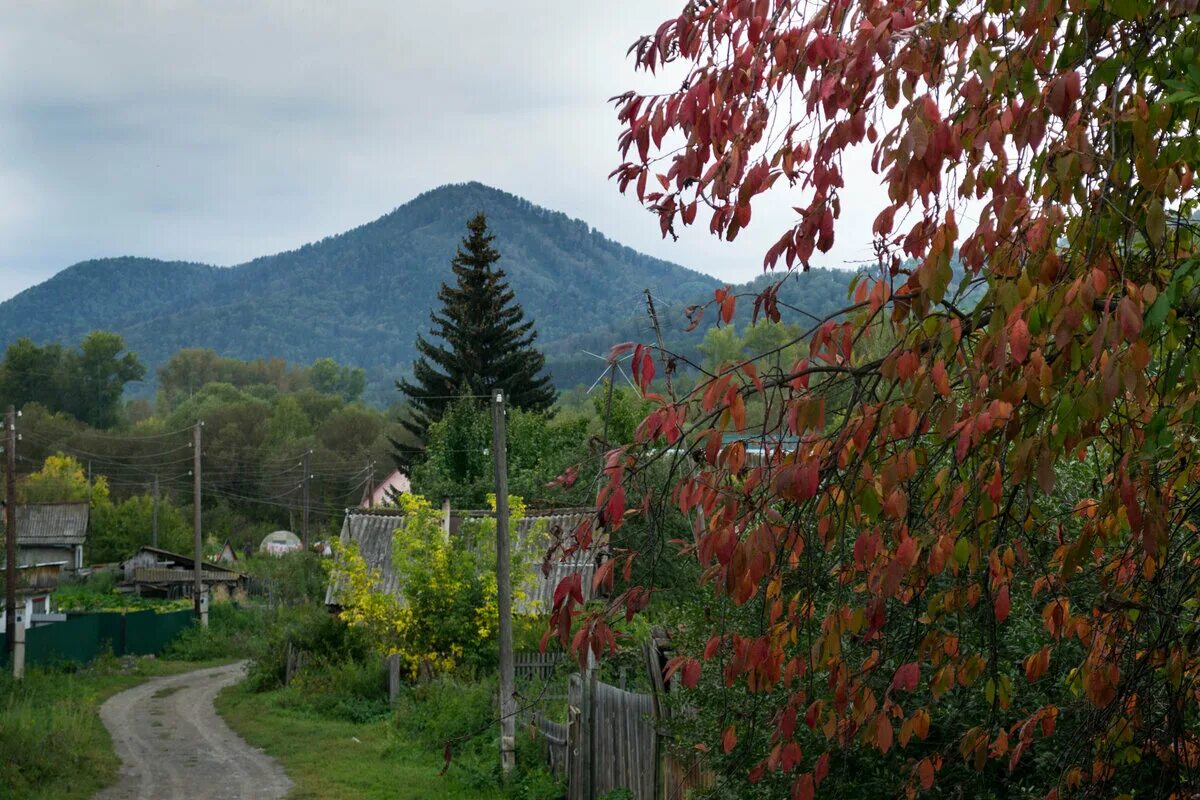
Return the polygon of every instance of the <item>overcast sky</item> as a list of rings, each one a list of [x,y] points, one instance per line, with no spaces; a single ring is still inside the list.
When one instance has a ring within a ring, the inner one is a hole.
[[[752,226],[733,244],[720,243],[701,228],[674,242],[660,240],[656,221],[606,178],[617,162],[617,122],[607,98],[629,88],[654,86],[635,74],[625,52],[631,42],[677,11],[682,0],[506,0],[460,0],[368,2],[63,2],[7,3],[0,29],[0,300],[82,259],[132,254],[229,265],[294,247],[375,219],[428,188],[476,179],[584,220],[623,244],[732,281],[759,275],[763,251],[791,221],[787,194],[756,210]],[[838,247],[821,262],[834,267],[869,258],[869,229],[880,195],[865,167],[851,165]]]

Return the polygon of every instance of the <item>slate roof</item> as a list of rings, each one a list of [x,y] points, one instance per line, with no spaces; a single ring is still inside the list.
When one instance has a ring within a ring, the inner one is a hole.
[[[526,546],[537,557],[530,560],[523,575],[514,574],[514,592],[524,590],[525,598],[515,603],[515,610],[522,613],[547,612],[551,609],[554,590],[561,578],[573,572],[583,572],[582,588],[586,599],[590,598],[595,555],[600,543],[594,544],[592,553],[576,554],[570,563],[553,562],[550,576],[542,574],[542,560],[552,535],[561,535],[569,538],[581,523],[594,515],[592,509],[561,509],[547,512],[531,512],[518,522],[513,533],[514,542],[526,542],[531,535],[538,535],[541,540]],[[344,519],[340,540],[343,546],[355,543],[368,567],[377,574],[376,588],[399,597],[400,591],[391,556],[392,534],[404,525],[405,515],[396,509],[349,510]],[[326,604],[338,604],[339,585],[335,577],[327,586]],[[452,522],[452,530],[460,526],[454,524],[462,519],[489,516],[488,512],[467,512],[458,514]]]
[[[65,503],[40,503],[18,504],[16,511],[17,546],[58,546],[69,547],[85,543],[88,521],[89,505],[86,501]]]

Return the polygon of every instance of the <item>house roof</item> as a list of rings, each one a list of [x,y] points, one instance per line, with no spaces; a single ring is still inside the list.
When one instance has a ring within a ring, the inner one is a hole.
[[[578,555],[568,564],[554,563],[549,577],[542,574],[542,560],[552,535],[570,536],[581,524],[594,516],[594,510],[574,508],[530,513],[519,521],[512,532],[514,542],[523,542],[535,556],[528,561],[524,575],[514,575],[514,590],[524,587],[524,601],[518,611],[549,611],[554,590],[560,579],[570,572],[584,572],[583,588],[586,597],[590,597],[592,573],[595,555],[600,543],[593,545],[593,552]],[[397,596],[401,594],[391,555],[393,533],[405,524],[405,515],[397,509],[375,509],[371,510],[349,510],[344,518],[340,541],[343,546],[354,543],[369,569],[376,575],[376,589]],[[335,578],[327,585],[326,604],[339,604],[340,585]],[[461,517],[474,518],[490,516],[491,512],[461,512]],[[529,536],[541,536],[541,541],[530,543]]]
[[[161,558],[161,560],[174,562],[178,566],[188,570],[194,569],[194,561],[193,557],[150,546],[142,546],[137,552],[143,552],[150,553]],[[240,574],[238,571],[214,562],[204,561],[202,565],[202,572],[210,570],[236,574]]]
[[[89,504],[85,501],[62,503],[33,503],[19,504],[16,509],[16,519],[17,541],[19,546],[74,546],[83,544],[86,538],[89,510]]]

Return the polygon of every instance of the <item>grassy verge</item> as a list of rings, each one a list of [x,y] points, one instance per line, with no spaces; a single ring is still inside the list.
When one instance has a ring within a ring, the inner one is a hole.
[[[31,668],[22,682],[15,682],[8,673],[0,677],[0,783],[14,800],[73,800],[87,798],[116,779],[119,763],[108,734],[98,716],[99,706],[111,695],[154,677],[173,674],[214,665],[223,661],[187,662],[147,658],[100,658],[89,667],[73,672]]]
[[[447,800],[502,798],[500,790],[467,782],[453,772],[441,777],[441,758],[398,732],[390,719],[359,723],[320,716],[294,702],[289,689],[254,694],[245,684],[226,689],[217,699],[217,709],[233,729],[251,743],[279,759],[295,786],[289,797],[295,800],[354,798],[365,800],[402,800],[424,798]]]

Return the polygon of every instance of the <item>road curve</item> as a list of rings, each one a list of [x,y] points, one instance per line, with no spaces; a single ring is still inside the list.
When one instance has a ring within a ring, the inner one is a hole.
[[[233,664],[153,679],[109,698],[101,707],[100,716],[112,738],[122,765],[117,783],[95,795],[93,800],[156,800],[163,797],[184,800],[273,800],[285,797],[292,784],[278,763],[260,750],[253,748],[231,730],[215,712],[213,701],[219,690],[240,680],[245,671],[245,661]]]

